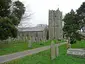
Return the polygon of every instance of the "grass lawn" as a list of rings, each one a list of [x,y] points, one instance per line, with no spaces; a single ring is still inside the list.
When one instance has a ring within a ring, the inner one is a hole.
[[[28,48],[27,45],[28,47],[28,43],[26,43],[23,41],[19,41],[18,43],[14,42],[16,43],[13,42],[11,43],[6,44],[8,43],[0,43],[0,55],[3,55],[11,53],[17,52],[25,50],[29,49]]]
[[[67,50],[65,45],[61,46],[60,47],[60,55],[54,60],[54,64],[85,64],[85,59],[75,57],[71,56],[68,56],[66,53]]]
[[[83,41],[77,41],[76,43],[72,44],[72,48],[85,48],[85,40],[81,40]]]
[[[85,64],[85,59],[77,58],[71,56],[67,56],[66,53],[66,49],[67,51],[66,46],[67,45],[63,45],[59,47],[59,55],[60,56],[56,57],[56,59],[52,61],[50,58],[50,50],[45,51],[32,55],[23,57],[23,58],[18,59],[8,62],[2,64]]]
[[[32,43],[32,48],[28,48],[28,42],[26,42],[22,40],[23,41],[12,41],[8,43],[0,43],[0,55],[10,54],[13,53],[26,50],[40,47],[48,45],[50,45],[51,41],[49,39],[48,41],[43,43],[44,42],[36,43]],[[58,41],[54,40],[55,43],[63,42],[63,39],[62,41]],[[42,43],[42,44],[41,45],[41,43]]]

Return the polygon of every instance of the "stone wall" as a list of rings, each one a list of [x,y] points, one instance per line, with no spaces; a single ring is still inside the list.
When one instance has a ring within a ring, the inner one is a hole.
[[[20,36],[20,38],[24,39],[22,38],[27,37],[29,41],[30,38],[32,41],[33,42],[39,42],[43,40],[46,40],[47,34],[45,33],[48,33],[44,30],[42,31],[33,31],[29,32],[31,31],[20,32],[19,31],[18,36]]]

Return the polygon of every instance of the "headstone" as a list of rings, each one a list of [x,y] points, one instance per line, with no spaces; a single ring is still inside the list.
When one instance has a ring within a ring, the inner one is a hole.
[[[32,43],[30,39],[28,42],[28,47],[31,48],[32,48]]]
[[[71,44],[69,43],[67,43],[67,49],[70,48],[71,48]]]
[[[70,48],[71,48],[71,45],[68,39],[67,42],[67,49]]]
[[[24,35],[23,39],[25,43],[26,40],[26,37]]]
[[[25,40],[26,43],[28,39],[26,35]]]
[[[32,37],[32,41],[35,42],[35,37]]]
[[[67,50],[67,55],[77,56],[80,57],[84,57],[85,59],[85,49],[73,49],[71,48]]]
[[[58,44],[56,46],[56,56],[60,55],[59,54],[59,51]]]
[[[11,42],[11,37],[9,37],[8,40],[8,42]]]
[[[51,60],[55,59],[56,58],[55,51],[55,45],[53,41],[51,43]]]
[[[36,37],[36,42],[38,42],[38,37]]]

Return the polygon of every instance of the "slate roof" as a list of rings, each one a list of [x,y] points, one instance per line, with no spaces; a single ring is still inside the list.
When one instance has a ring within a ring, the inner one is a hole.
[[[36,31],[41,31],[45,30],[47,26],[39,26],[41,25],[34,27],[30,27],[18,28],[18,31],[22,32],[29,31],[33,31],[31,32]]]

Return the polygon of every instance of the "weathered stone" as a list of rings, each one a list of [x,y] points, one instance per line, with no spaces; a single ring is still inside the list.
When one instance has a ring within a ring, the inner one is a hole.
[[[70,40],[68,38],[67,43],[67,49],[70,48],[71,48]]]
[[[31,40],[29,40],[28,47],[31,48],[32,48],[32,44]]]
[[[85,57],[85,49],[73,49],[71,48],[67,50],[67,55],[69,55],[81,57]]]
[[[9,42],[11,42],[11,38],[9,36],[8,41]]]
[[[55,45],[53,41],[51,43],[51,60],[55,59],[56,58],[55,49]]]
[[[67,49],[70,48],[71,48],[71,44],[69,43],[67,43]]]
[[[32,42],[35,42],[35,37],[33,37],[32,40]]]
[[[56,39],[56,40],[60,38],[61,39],[63,39],[63,35],[62,24],[62,12],[58,9],[56,10],[49,10],[49,38],[50,40],[55,39]]]
[[[59,52],[58,43],[56,46],[56,56],[59,56]]]
[[[47,25],[42,24],[41,26],[29,27],[24,28],[26,27],[23,28],[18,28],[18,36],[21,36],[21,38],[25,37],[28,36],[26,37],[31,37],[33,43],[34,42],[39,42],[43,40],[46,40],[47,34]]]

